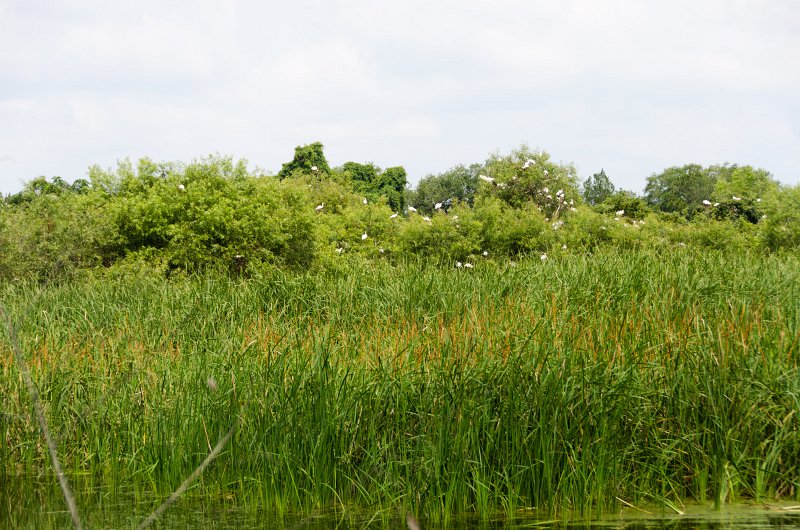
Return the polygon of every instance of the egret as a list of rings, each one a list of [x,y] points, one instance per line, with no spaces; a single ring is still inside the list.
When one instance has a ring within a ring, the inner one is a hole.
[[[384,248],[381,247],[379,250],[379,253],[383,254],[384,252]]]
[[[466,263],[464,266],[467,268],[473,268],[473,264],[469,263]]]
[[[563,189],[559,189],[556,193],[557,194],[555,195],[560,197],[564,195],[564,193]]]
[[[339,247],[337,249],[336,247],[336,251],[339,255],[340,254],[345,250],[343,248]]]
[[[453,221],[457,221],[459,217],[458,215],[454,215],[452,218]]]
[[[417,212],[417,209],[412,206],[408,206],[408,211],[411,212]]]
[[[760,203],[762,200],[761,198],[757,198],[756,202]]]
[[[741,198],[734,195],[733,194],[732,199],[735,201],[741,201]]]
[[[624,216],[625,212],[625,210],[619,210],[617,211],[616,212],[616,216],[620,217]]]
[[[543,195],[544,194],[548,194],[549,193],[549,189],[548,187],[544,187],[542,190]]]
[[[548,258],[546,253],[545,253],[541,255],[540,258],[541,261],[546,261]]]
[[[181,191],[185,191],[185,186],[183,184],[179,184],[178,186],[178,190]]]
[[[368,204],[368,201],[366,197],[363,200],[363,204],[366,205]]]
[[[483,251],[482,255],[485,257],[488,257],[489,254],[488,251]]]
[[[315,211],[319,212],[320,211],[324,208],[324,203],[322,203],[316,207],[315,210]]]
[[[702,202],[703,205],[707,207],[713,206],[712,205],[712,204],[709,200],[705,199]]]
[[[715,207],[716,207],[720,205],[720,204],[721,203],[717,202],[712,205]]]
[[[458,261],[456,263],[456,267],[459,268],[461,268],[463,266],[462,262]]]
[[[397,217],[398,215],[398,213],[393,213],[390,217],[390,219],[393,219]]]
[[[543,172],[544,176],[548,176],[549,173],[547,169],[546,168]]]
[[[479,174],[479,178],[487,182],[492,183],[494,182],[494,178],[481,174],[480,176]]]
[[[429,217],[425,216],[424,215],[423,220],[427,222],[431,222],[431,219]]]
[[[436,210],[440,210],[442,208],[442,204],[441,202],[437,202],[436,204],[435,202],[434,209]]]
[[[533,164],[535,164],[535,160],[531,159],[527,159],[523,165],[522,167],[523,169],[527,169]]]
[[[316,165],[312,165],[311,167],[311,171],[316,172],[318,171],[318,167]]]
[[[565,244],[563,244],[561,248],[563,250],[561,251],[566,251],[567,249],[567,245]]]
[[[364,232],[361,237],[362,240],[366,240],[368,237],[367,233],[365,232]]]

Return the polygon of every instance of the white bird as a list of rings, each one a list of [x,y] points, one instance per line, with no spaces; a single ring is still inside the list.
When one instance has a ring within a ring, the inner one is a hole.
[[[721,203],[717,202],[712,205],[715,207],[716,207],[720,205],[720,204]]]
[[[540,256],[540,260],[542,261],[546,261],[548,259],[546,253]]]
[[[483,251],[482,255],[485,257],[488,257],[488,253],[489,255],[488,251]]]
[[[315,211],[319,212],[320,211],[324,208],[324,203],[322,203],[316,207],[315,210]]]
[[[368,204],[368,201],[366,197],[363,200],[363,204],[366,205]]]
[[[760,202],[759,203],[763,200],[761,198],[757,198],[756,202]]]
[[[412,206],[408,206],[408,211],[411,212],[417,212],[417,209]]]
[[[549,172],[548,171],[546,168],[543,172],[544,176],[547,176]]]
[[[556,196],[560,196],[559,197],[564,195],[564,193],[563,189],[559,189],[556,193]]]
[[[473,264],[469,263],[466,263],[465,266],[467,268],[473,268]]]
[[[390,217],[390,219],[393,219],[397,217],[398,215],[398,213],[393,213]]]
[[[549,188],[547,187],[545,187],[542,189],[542,193],[546,194],[549,193]]]
[[[183,184],[179,184],[178,186],[178,190],[181,191],[185,191],[185,186]]]
[[[458,261],[456,263],[456,267],[459,268],[461,268],[463,266],[462,262]]]
[[[567,250],[567,246],[565,243],[564,245],[562,245],[561,249],[563,250],[561,251],[565,251]]]
[[[434,209],[436,210],[440,210],[442,208],[442,204],[441,202],[437,202],[436,204],[435,202]]]
[[[531,159],[527,159],[523,165],[522,167],[523,169],[527,169],[533,164],[535,164],[535,160]]]
[[[703,205],[707,207],[712,206],[712,204],[709,200],[705,199],[702,202]]]
[[[380,248],[379,251],[379,253],[383,254],[384,252],[384,248]]]
[[[734,195],[733,194],[732,199],[735,201],[741,201],[741,198]]]
[[[430,222],[432,220],[429,217],[425,216],[423,218],[424,221]]]
[[[624,216],[625,212],[625,210],[619,210],[617,211],[616,212],[616,216],[620,217]]]
[[[481,174],[480,176],[479,174],[479,178],[485,181],[490,183],[494,182],[494,178]]]
[[[452,218],[453,221],[457,221],[459,217],[458,215],[454,215]]]
[[[340,254],[344,251],[344,249],[340,247],[338,247],[337,249],[336,247],[336,252]]]
[[[314,166],[311,166],[311,171],[315,172],[318,171],[318,167],[316,165],[312,165]]]
[[[362,240],[366,240],[368,237],[367,233],[365,232],[364,232],[361,237]]]

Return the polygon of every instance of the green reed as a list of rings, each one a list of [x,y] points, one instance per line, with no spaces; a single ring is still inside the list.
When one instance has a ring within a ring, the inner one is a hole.
[[[800,332],[800,260],[796,257],[679,251],[668,256],[647,252],[553,255],[544,263],[536,257],[516,263],[485,261],[470,270],[414,262],[401,265],[353,262],[336,269],[299,272],[264,269],[243,280],[214,274],[180,279],[96,275],[44,288],[25,283],[3,286],[2,299],[12,314],[32,303],[18,330],[67,474],[110,491],[132,489],[148,496],[167,496],[199,465],[238,417],[239,429],[190,494],[259,504],[279,512],[310,511],[336,506],[410,510],[436,520],[469,510],[484,516],[526,508],[604,510],[623,500],[633,503],[712,499],[717,505],[742,498],[800,498],[800,378],[797,367]],[[6,488],[23,478],[47,473],[49,463],[7,340],[0,350],[0,479]]]

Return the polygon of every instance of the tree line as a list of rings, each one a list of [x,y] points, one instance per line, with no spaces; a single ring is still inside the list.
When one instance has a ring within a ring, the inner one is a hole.
[[[248,170],[246,161],[217,155],[187,163],[123,160],[113,169],[90,167],[88,178],[69,183],[61,178],[35,178],[21,192],[4,197],[0,204],[0,280],[93,270],[144,268],[172,274],[225,266],[238,273],[264,266],[329,267],[344,259],[400,259],[419,255],[451,264],[535,254],[544,260],[549,253],[590,251],[600,245],[615,245],[621,248],[683,246],[795,252],[800,246],[800,186],[782,186],[767,170],[729,164],[704,167],[694,164],[668,168],[649,177],[643,194],[617,189],[603,170],[581,182],[573,165],[554,162],[547,153],[522,146],[507,154],[492,154],[482,164],[458,165],[440,174],[426,176],[412,190],[403,167],[381,168],[372,163],[350,162],[331,168],[320,143],[296,147],[294,156],[275,176]]]

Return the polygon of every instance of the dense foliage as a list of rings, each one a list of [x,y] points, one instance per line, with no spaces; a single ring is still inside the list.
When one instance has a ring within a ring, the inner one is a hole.
[[[409,510],[437,520],[467,509],[488,517],[499,510],[605,509],[626,502],[676,503],[689,498],[725,503],[740,497],[800,499],[797,348],[800,343],[800,187],[781,186],[765,171],[745,166],[684,166],[650,177],[644,197],[615,188],[603,171],[581,185],[575,168],[525,147],[423,179],[415,190],[406,189],[406,170],[353,162],[331,168],[319,144],[299,147],[277,177],[248,170],[246,162],[219,155],[188,163],[123,160],[115,169],[92,168],[86,181],[38,178],[0,203],[0,288],[3,305],[18,327],[20,341],[68,473],[87,482],[80,499],[112,496],[121,489],[146,499],[165,496],[205,458],[215,440],[239,422],[229,446],[208,471],[194,493],[285,512],[357,506],[386,511]],[[0,342],[0,489],[18,496],[0,505],[0,526],[20,527],[16,505],[33,496],[5,486],[45,472],[48,456],[28,412],[29,400],[8,340]]]
[[[169,279],[146,275],[93,276],[43,287],[33,281],[4,286],[3,301],[19,323],[18,330],[70,479],[87,487],[78,491],[80,506],[130,493],[142,496],[130,509],[149,511],[190,473],[238,416],[240,425],[227,449],[210,467],[192,494],[264,510],[309,511],[334,506],[397,513],[398,508],[440,519],[468,510],[489,518],[499,510],[513,517],[518,510],[607,509],[620,503],[734,502],[739,498],[800,500],[800,379],[797,367],[800,332],[800,264],[796,256],[678,248],[671,252],[614,249],[497,263],[489,259],[473,269],[442,268],[427,262],[400,264],[343,259],[327,273],[265,268],[247,280],[214,273]],[[0,353],[0,483],[5,479],[10,502],[0,504],[0,526],[12,528],[17,505],[31,498],[20,477],[47,476],[48,456],[29,414],[27,393],[4,340]]]
[[[747,166],[676,166],[649,178],[644,196],[617,190],[603,170],[581,183],[573,166],[553,162],[547,153],[533,151],[524,146],[508,154],[492,154],[484,163],[455,167],[441,174],[425,176],[414,190],[407,189],[407,175],[403,167],[380,168],[371,163],[349,162],[331,169],[319,143],[297,147],[294,158],[284,165],[277,178],[248,170],[246,162],[218,155],[189,163],[140,161],[135,165],[125,160],[115,169],[91,168],[88,180],[34,179],[19,193],[0,201],[0,280],[53,277],[99,267],[148,267],[170,274],[217,268],[247,274],[264,265],[327,268],[345,255],[394,261],[423,256],[454,265],[488,257],[499,259],[530,253],[582,252],[602,247],[667,249],[682,245],[718,248],[795,251],[800,241],[799,188],[782,186],[767,172]]]

